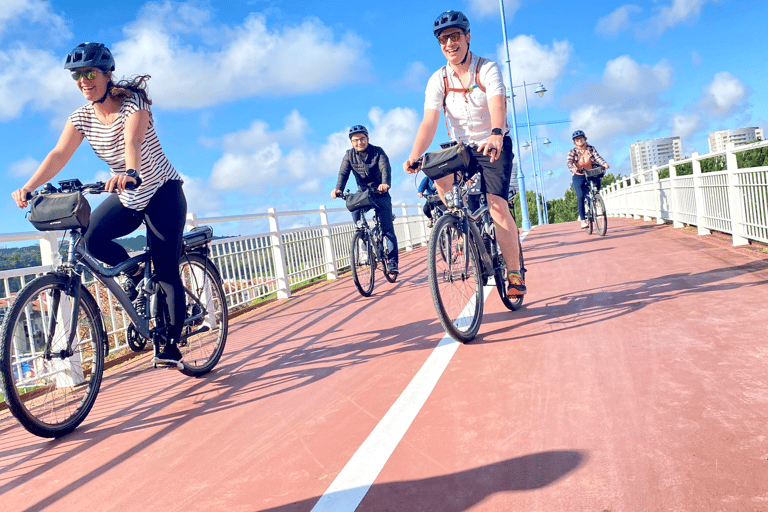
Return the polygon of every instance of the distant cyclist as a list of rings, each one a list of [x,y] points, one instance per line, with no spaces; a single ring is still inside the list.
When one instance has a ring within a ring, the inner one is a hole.
[[[438,194],[433,182],[434,181],[425,175],[418,188],[417,193],[420,198],[426,198],[427,200],[423,207],[423,214],[429,219],[428,224],[429,229],[433,226],[433,222],[432,205],[430,204],[429,197]]]
[[[588,144],[585,133],[581,130],[574,131],[572,137],[575,147],[570,150],[567,159],[567,168],[573,175],[572,182],[576,197],[579,219],[581,222],[581,228],[587,228],[589,223],[585,220],[584,201],[584,197],[588,191],[587,179],[591,180],[599,192],[601,185],[601,179],[598,177],[593,177],[587,178],[584,171],[596,167],[600,166],[606,169],[611,168],[608,164],[598,153],[594,146]]]
[[[526,293],[526,286],[519,270],[519,248],[517,227],[509,210],[507,196],[513,169],[512,141],[508,133],[505,90],[499,66],[494,62],[480,57],[470,52],[470,22],[460,11],[448,11],[438,16],[433,25],[433,32],[448,63],[431,76],[427,85],[423,119],[420,125],[409,158],[403,165],[405,172],[417,172],[409,167],[428,149],[434,138],[442,109],[450,131],[451,140],[477,145],[471,148],[472,160],[483,173],[482,192],[486,193],[496,232],[496,236],[509,271],[508,296],[519,296]],[[434,182],[441,196],[452,187],[453,177],[447,176]]]
[[[128,259],[128,253],[115,239],[133,233],[147,218],[147,235],[152,251],[152,262],[161,287],[165,293],[170,317],[170,327],[155,363],[175,363],[183,358],[176,344],[180,338],[185,317],[185,297],[178,264],[181,252],[187,205],[182,188],[182,180],[163,152],[154,128],[146,86],[149,75],[138,76],[131,80],[113,81],[115,61],[109,49],[101,43],[82,43],[68,54],[64,68],[70,71],[76,85],[88,103],[74,112],[68,119],[57,143],[24,186],[12,194],[19,207],[27,207],[26,195],[55,177],[68,162],[83,140],[87,139],[98,157],[109,165],[111,176],[104,186],[106,190],[120,192],[107,197],[91,214],[90,223],[84,236],[88,251],[101,261],[114,266]],[[142,276],[139,268],[134,268],[123,285],[132,300],[138,295],[136,285]],[[134,190],[125,189],[128,182],[135,183],[138,176],[143,182]]]
[[[369,143],[368,132],[365,126],[355,125],[350,129],[349,134],[350,141],[353,147],[346,152],[341,164],[336,187],[331,193],[331,197],[335,198],[342,194],[351,172],[353,173],[359,190],[369,189],[379,192],[371,195],[375,210],[380,221],[387,246],[387,267],[392,274],[398,273],[398,244],[393,224],[392,201],[389,192],[391,185],[391,167],[388,157],[382,148]],[[352,214],[356,223],[362,218],[364,211],[358,210]]]

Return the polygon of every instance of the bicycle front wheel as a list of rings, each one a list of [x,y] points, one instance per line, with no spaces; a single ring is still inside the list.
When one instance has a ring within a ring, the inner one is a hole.
[[[587,197],[584,200],[585,215],[585,219],[588,224],[586,230],[588,235],[592,234],[594,226],[594,216],[591,202]]]
[[[217,269],[209,259],[199,254],[187,254],[182,256],[180,264],[180,272],[186,299],[186,318],[179,346],[183,356],[182,360],[184,367],[181,371],[187,376],[199,377],[211,371],[219,361],[225,347],[228,331],[228,311],[226,298]]]
[[[594,209],[593,214],[595,221],[597,231],[600,236],[605,236],[607,232],[607,213],[604,202],[603,198],[599,195],[595,195],[594,202]]]
[[[369,235],[363,231],[357,231],[353,237],[350,252],[351,261],[350,262],[353,276],[353,280],[360,294],[365,297],[369,297],[373,291],[375,277],[376,259]]]
[[[436,223],[430,238],[428,262],[428,276],[431,294],[439,320],[448,334],[458,341],[465,343],[474,339],[479,329],[483,312],[483,291],[479,257],[477,249],[471,239],[468,245],[470,254],[465,254],[464,236],[470,236],[462,231],[460,221],[451,215],[444,215]]]
[[[10,411],[29,432],[40,437],[56,438],[70,433],[86,418],[96,399],[102,378],[106,338],[98,308],[92,296],[83,288],[73,325],[74,298],[66,294],[69,278],[53,274],[46,274],[29,283],[16,297],[5,317],[2,332],[2,346],[0,352],[0,378],[5,399]]]

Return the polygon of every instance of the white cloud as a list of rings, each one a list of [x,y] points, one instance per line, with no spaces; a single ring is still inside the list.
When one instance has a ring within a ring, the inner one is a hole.
[[[329,135],[321,146],[315,147],[306,142],[304,135],[310,128],[306,120],[295,110],[285,118],[282,130],[271,130],[265,122],[257,120],[247,129],[225,135],[220,142],[224,155],[214,164],[209,183],[215,190],[238,190],[247,194],[260,194],[275,187],[290,185],[298,192],[321,192],[322,179],[336,176],[345,151],[350,148],[347,128]],[[409,150],[420,122],[417,112],[411,109],[398,108],[387,111],[375,106],[369,113],[369,130],[371,143],[382,147],[391,159],[398,157]],[[399,169],[398,159],[391,162],[394,175]]]
[[[698,101],[698,107],[705,111],[706,115],[722,119],[726,118],[745,108],[747,100],[751,92],[741,81],[729,72],[720,72],[715,75],[714,79],[711,83],[704,87],[702,98]]]
[[[656,9],[657,14],[646,20],[638,31],[638,35],[642,37],[656,37],[660,35],[668,29],[672,28],[679,24],[699,17],[701,11],[704,5],[708,3],[713,3],[720,0],[673,0],[671,4],[662,5]]]
[[[192,108],[209,106],[250,96],[300,94],[330,89],[343,83],[364,81],[367,76],[367,62],[363,55],[367,45],[359,37],[348,34],[337,40],[333,31],[316,18],[308,18],[299,25],[275,30],[268,27],[266,18],[259,14],[250,14],[241,25],[233,27],[215,25],[208,11],[183,4],[150,4],[136,22],[124,28],[127,39],[114,45],[118,74],[132,75],[144,72],[152,75],[152,97],[166,108]]]
[[[625,4],[618,8],[608,15],[599,19],[596,26],[596,32],[613,37],[617,36],[620,32],[632,26],[629,18],[631,14],[643,11],[640,7],[632,4]]]
[[[39,166],[40,162],[35,159],[31,157],[26,157],[25,159],[12,163],[9,168],[10,175],[21,177],[31,177],[32,175]]]
[[[704,121],[700,115],[696,114],[685,114],[675,113],[672,118],[671,135],[674,136],[678,136],[684,139],[689,137],[696,133],[704,127]]]
[[[550,92],[563,75],[573,50],[571,44],[566,41],[553,41],[551,46],[538,43],[534,37],[526,35],[520,35],[508,41],[512,78],[516,86],[524,81],[528,83],[542,82]],[[497,61],[502,63],[506,61],[503,45],[499,47]],[[508,78],[508,72],[501,63],[503,77],[507,82]]]
[[[4,34],[8,25],[12,23],[24,21],[30,23],[35,26],[40,26],[49,30],[48,34],[53,38],[62,40],[71,37],[71,33],[64,20],[61,16],[52,12],[52,6],[50,2],[38,0],[4,0],[2,8],[0,11],[0,37]]]
[[[401,88],[418,92],[422,92],[425,90],[427,82],[432,72],[426,67],[424,63],[418,61],[408,64],[404,76],[400,79],[391,83],[393,88]]]

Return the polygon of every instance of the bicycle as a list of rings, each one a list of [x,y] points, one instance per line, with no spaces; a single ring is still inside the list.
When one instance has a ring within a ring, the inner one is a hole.
[[[68,230],[69,242],[66,261],[29,283],[20,290],[4,319],[0,352],[0,382],[9,410],[29,432],[38,436],[58,438],[71,432],[87,417],[98,395],[109,347],[101,311],[91,289],[83,283],[82,277],[87,271],[111,292],[131,321],[125,335],[132,349],[141,349],[151,339],[156,356],[170,320],[163,293],[152,270],[151,247],[114,267],[107,268],[90,254],[83,243],[86,225]],[[211,227],[205,226],[184,234],[182,254],[179,265],[186,298],[186,311],[182,336],[178,343],[184,358],[175,367],[188,376],[199,377],[208,373],[216,366],[223,352],[228,332],[228,313],[226,299],[219,274],[208,255],[213,233]],[[60,181],[60,189],[49,185],[27,198],[52,192],[73,192],[97,194],[105,191],[103,182],[82,185],[79,179]],[[115,278],[136,265],[143,265],[143,277],[139,285],[139,296],[132,302]]]
[[[375,208],[370,206],[361,208],[361,217],[356,226],[356,230],[353,236],[350,248],[350,264],[355,285],[361,295],[368,298],[372,293],[375,280],[375,272],[380,262],[382,271],[388,282],[395,283],[398,274],[389,271],[386,244],[378,215]],[[373,210],[373,226],[371,227],[365,215],[369,210]],[[351,195],[348,189],[340,198],[345,200]]]
[[[504,306],[513,311],[522,308],[523,296],[507,297],[507,267],[496,238],[495,229],[485,195],[480,194],[480,207],[472,213],[467,200],[467,190],[462,171],[454,171],[454,181],[451,190],[446,193],[447,211],[436,221],[430,237],[428,252],[428,277],[431,295],[439,320],[446,331],[455,339],[464,343],[471,341],[477,335],[482,319],[484,303],[483,298],[483,289],[492,275],[498,292]],[[521,277],[525,278],[526,272],[521,244],[518,237]],[[418,168],[422,161],[418,159],[414,168]]]
[[[605,173],[605,169],[600,166],[585,170],[586,182],[588,189],[587,193],[584,198],[585,219],[588,223],[586,230],[588,235],[593,232],[593,227],[596,227],[599,235],[605,236],[607,232],[607,214],[604,201],[591,178],[601,178]]]

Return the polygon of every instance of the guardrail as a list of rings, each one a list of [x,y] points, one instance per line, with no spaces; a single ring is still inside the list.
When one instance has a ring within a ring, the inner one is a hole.
[[[671,222],[676,229],[688,225],[697,226],[700,236],[716,231],[732,235],[734,246],[745,245],[753,241],[768,243],[768,167],[738,168],[736,155],[741,152],[768,146],[768,140],[757,143],[739,146],[728,144],[727,150],[701,155],[695,153],[689,158],[671,162],[667,166],[655,167],[645,173],[623,178],[605,188],[602,192],[609,215],[654,221],[659,224]],[[725,170],[702,173],[701,161],[714,157],[725,157]],[[677,169],[686,163],[692,163],[693,174],[678,176]],[[670,177],[661,179],[659,174],[667,168]]]
[[[267,213],[222,217],[199,218],[193,213],[187,214],[187,227],[257,220],[268,221],[269,230],[261,233],[219,238],[212,241],[210,255],[221,275],[230,311],[242,309],[259,300],[273,295],[280,299],[288,298],[296,287],[322,279],[332,280],[349,267],[349,249],[354,231],[349,212],[345,208],[329,209],[322,206],[317,210],[280,212],[271,207]],[[35,232],[0,234],[0,242],[39,241],[42,266],[0,271],[2,290],[0,301],[0,319],[4,316],[17,291],[32,279],[49,271],[60,261],[59,248],[65,232]],[[128,317],[108,290],[92,278],[85,283],[91,290],[99,305],[112,348],[126,348],[125,331],[129,323]],[[408,251],[427,242],[427,220],[422,213],[421,205],[403,205],[392,208],[396,216],[394,222],[399,248]],[[318,225],[282,230],[279,221],[296,216],[320,218]],[[349,221],[329,223],[329,213],[346,215]],[[408,209],[418,212],[409,216]]]

